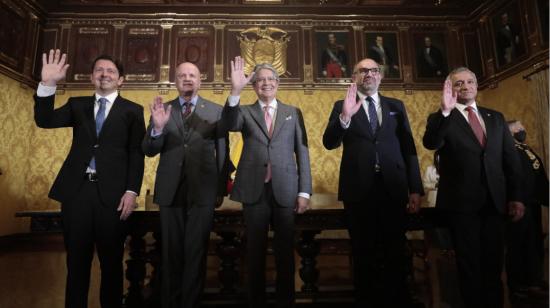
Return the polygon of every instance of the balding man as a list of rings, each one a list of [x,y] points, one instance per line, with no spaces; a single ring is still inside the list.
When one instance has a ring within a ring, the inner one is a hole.
[[[380,95],[378,89],[383,77],[379,65],[372,59],[366,58],[355,65],[352,77],[354,82],[349,88],[345,100],[335,103],[323,136],[323,145],[330,150],[343,146],[343,152],[340,169],[339,200],[343,201],[352,248],[356,297],[356,307],[410,307],[412,303],[406,284],[405,233],[406,211],[415,212],[419,209],[420,197],[423,191],[416,150],[405,107],[402,101]]]
[[[150,157],[161,154],[156,176],[154,200],[160,207],[160,216],[162,239],[162,308],[181,307],[191,308],[198,307],[204,283],[207,247],[213,220],[214,208],[222,202],[225,191],[228,156],[227,143],[227,132],[221,122],[222,107],[197,95],[200,85],[200,71],[194,64],[186,62],[178,65],[176,69],[176,84],[179,94],[177,98],[165,104],[158,96],[151,105],[151,120],[142,145],[144,153]]]

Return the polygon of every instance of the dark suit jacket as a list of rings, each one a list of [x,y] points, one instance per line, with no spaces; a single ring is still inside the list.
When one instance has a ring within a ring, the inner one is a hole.
[[[502,114],[496,111],[477,106],[485,124],[487,141],[485,148],[481,147],[465,117],[457,109],[453,109],[448,117],[444,117],[441,111],[431,114],[428,119],[426,131],[423,138],[424,145],[427,149],[440,151],[439,170],[440,176],[436,206],[444,209],[462,212],[473,212],[478,210],[485,204],[480,204],[485,185],[488,189],[490,196],[496,207],[501,213],[505,213],[507,201],[522,201],[519,188],[519,182],[521,171],[518,155],[510,132]]]
[[[273,193],[275,198],[280,205],[286,207],[294,207],[299,192],[312,194],[312,185],[307,136],[301,112],[298,108],[285,104],[277,99],[277,111],[272,138],[269,138],[263,112],[258,101],[251,105],[242,105],[231,107],[227,103],[224,109],[224,116],[231,131],[241,131],[244,142],[242,153],[237,169],[236,177],[231,196],[232,200],[244,203],[254,203],[258,202],[264,189],[264,185],[267,163],[271,163]]]
[[[171,205],[182,178],[185,178],[189,195],[187,201],[194,205],[205,206],[214,206],[216,202],[216,197],[225,195],[227,181],[228,163],[229,158],[227,130],[221,121],[222,106],[199,97],[194,112],[183,122],[181,115],[181,108],[178,98],[167,103],[173,106],[170,117],[161,135],[155,138],[151,138],[152,121],[148,128],[142,146],[146,155],[151,157],[161,153],[156,175],[154,201],[161,206],[167,206]]]
[[[371,131],[367,114],[362,107],[351,119],[350,125],[346,130],[341,127],[339,116],[342,110],[343,100],[335,103],[323,136],[323,145],[329,150],[334,149],[343,144],[343,154],[340,167],[339,190],[339,200],[346,202],[362,202],[368,200],[368,192],[373,183],[375,176],[374,166],[376,159],[376,152],[378,151],[380,165],[385,186],[391,193],[393,201],[397,204],[405,206],[408,201],[408,193],[417,193],[424,194],[415,146],[404,104],[399,100],[379,95],[382,111],[382,124],[375,136]]]
[[[142,182],[144,165],[144,156],[140,148],[140,144],[145,130],[143,115],[143,107],[118,95],[103,125],[99,137],[96,136],[94,113],[94,96],[70,98],[64,106],[54,110],[55,95],[47,97],[35,97],[35,122],[39,127],[46,128],[73,127],[73,138],[70,151],[49,193],[50,198],[65,203],[73,198],[84,180],[85,172],[93,155],[95,155],[97,172],[99,180],[98,184],[100,197],[104,204],[117,207],[126,189],[139,194]]]

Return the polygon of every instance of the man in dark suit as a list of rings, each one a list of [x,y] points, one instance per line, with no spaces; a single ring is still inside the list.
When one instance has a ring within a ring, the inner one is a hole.
[[[286,104],[275,98],[280,80],[276,71],[270,64],[257,65],[252,74],[246,78],[244,74],[244,60],[237,56],[231,63],[231,76],[232,86],[231,93],[225,106],[223,116],[230,130],[241,132],[244,144],[231,195],[231,199],[242,203],[246,227],[249,304],[250,308],[266,308],[266,299],[265,268],[268,232],[270,224],[274,233],[273,244],[277,274],[276,283],[276,308],[293,307],[295,299],[294,232],[295,213],[303,213],[309,206],[309,200],[312,190],[309,155],[306,132],[300,109]],[[239,104],[241,91],[250,80],[259,99],[253,104],[244,106]]]
[[[549,184],[542,160],[526,143],[526,132],[521,122],[517,120],[508,121],[509,129],[514,138],[514,144],[520,158],[522,168],[521,185],[521,192],[523,197],[525,208],[524,216],[517,222],[507,224],[507,234],[506,265],[507,283],[511,300],[521,299],[533,294],[538,294],[548,298],[548,288],[544,286],[543,280],[544,270],[544,256],[545,252],[542,222],[542,206],[549,206]]]
[[[156,175],[154,200],[160,207],[162,246],[162,307],[184,307],[195,308],[199,307],[206,267],[206,256],[215,207],[221,205],[226,188],[228,155],[227,132],[221,121],[222,107],[199,96],[200,80],[200,72],[197,66],[186,61],[176,67],[176,86],[180,96],[164,105],[160,97],[156,98],[151,106],[151,121],[142,144],[145,154],[151,157],[161,153]]]
[[[399,69],[398,62],[394,60],[393,52],[388,46],[384,45],[384,41],[383,36],[377,35],[375,39],[374,44],[369,47],[368,52],[368,57],[372,59],[378,63],[381,69],[382,76],[392,78],[399,77]]]
[[[354,84],[349,87],[345,100],[335,103],[323,136],[323,144],[329,151],[343,145],[338,196],[344,203],[345,212],[352,248],[354,271],[354,280],[357,307],[407,307],[412,304],[406,283],[405,228],[406,211],[415,212],[419,209],[420,199],[423,190],[415,146],[404,104],[399,100],[382,96],[377,92],[382,78],[379,65],[372,59],[366,58],[355,65],[353,73]]]
[[[42,80],[39,84],[35,98],[35,121],[40,128],[72,127],[73,140],[70,151],[49,193],[49,197],[61,203],[65,246],[67,251],[67,278],[65,307],[70,308],[87,307],[91,264],[95,245],[101,266],[100,302],[103,308],[112,307],[120,308],[122,303],[123,269],[122,264],[126,225],[125,221],[135,208],[135,199],[140,190],[143,176],[144,158],[140,145],[145,129],[142,106],[121,97],[117,91],[123,81],[123,68],[119,62],[108,56],[100,56],[93,62],[91,80],[96,92],[93,96],[70,98],[66,104],[54,111],[55,92],[57,83],[65,78],[67,69],[66,54],[61,55],[59,50],[50,50],[49,55],[43,54]]]
[[[505,214],[511,215],[514,221],[522,217],[524,208],[520,198],[519,182],[521,169],[512,138],[502,114],[496,111],[480,107],[476,104],[477,82],[475,74],[466,68],[462,67],[452,71],[445,82],[440,110],[429,116],[423,142],[427,149],[439,151],[440,177],[436,206],[440,209],[449,225],[456,253],[460,289],[466,308],[503,307],[503,294],[501,276],[503,266]]]

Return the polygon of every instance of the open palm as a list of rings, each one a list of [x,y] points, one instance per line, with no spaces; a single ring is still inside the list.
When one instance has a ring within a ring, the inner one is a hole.
[[[69,64],[66,64],[66,54],[61,55],[61,51],[58,48],[55,52],[53,49],[49,51],[49,55],[46,55],[46,53],[43,53],[42,60],[43,64],[41,73],[41,77],[42,83],[48,86],[56,86],[57,82],[65,78],[66,74]]]

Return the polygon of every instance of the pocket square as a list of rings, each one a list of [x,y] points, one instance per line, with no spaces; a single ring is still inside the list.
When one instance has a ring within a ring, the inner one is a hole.
[[[390,111],[389,114],[390,116],[394,116],[398,114],[398,112]]]
[[[285,120],[287,121],[292,119],[292,116],[290,115],[286,117]]]

